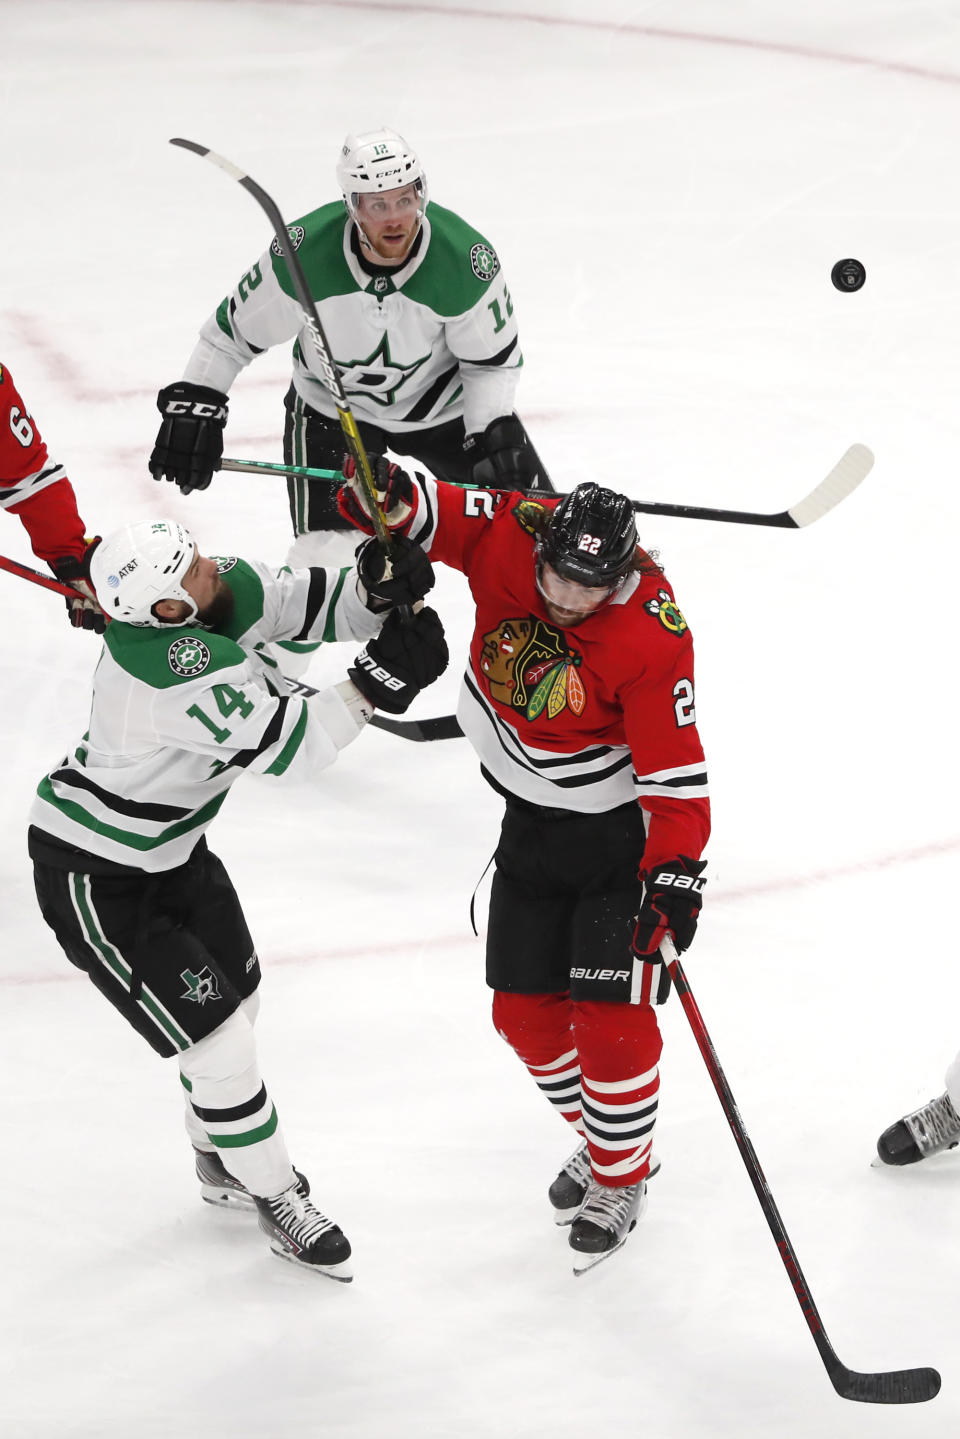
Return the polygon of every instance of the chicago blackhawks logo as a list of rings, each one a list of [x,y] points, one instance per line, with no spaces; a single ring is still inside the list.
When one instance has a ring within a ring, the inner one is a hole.
[[[202,640],[191,638],[180,638],[171,644],[168,651],[168,662],[174,673],[184,677],[192,677],[202,672],[207,666],[211,657],[209,648]]]
[[[543,712],[550,721],[568,708],[576,717],[582,714],[586,704],[586,692],[578,671],[583,658],[570,649],[560,632],[537,618],[527,617],[506,619],[494,630],[484,635],[479,663],[492,698],[521,712],[528,721],[536,720]]]
[[[687,622],[675,602],[665,590],[658,590],[657,596],[647,601],[644,606],[648,613],[656,617],[664,627],[671,633],[678,636],[682,635],[688,628]]]
[[[198,973],[192,972],[189,968],[182,971],[180,977],[187,987],[181,998],[194,1002],[201,1006],[208,1000],[216,1000],[222,997],[219,990],[217,978],[207,965]]]
[[[498,258],[493,250],[485,244],[478,243],[473,246],[470,253],[470,259],[473,272],[480,281],[489,282],[495,277],[501,267]]]

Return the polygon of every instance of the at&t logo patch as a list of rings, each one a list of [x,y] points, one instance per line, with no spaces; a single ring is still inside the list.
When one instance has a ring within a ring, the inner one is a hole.
[[[175,674],[185,677],[192,677],[204,671],[209,663],[211,656],[208,646],[202,640],[191,638],[180,638],[172,643],[168,651],[168,663]]]

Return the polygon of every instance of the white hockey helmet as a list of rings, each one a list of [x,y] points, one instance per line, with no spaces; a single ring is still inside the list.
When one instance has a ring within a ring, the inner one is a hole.
[[[337,178],[349,216],[358,224],[356,205],[358,195],[384,192],[411,184],[416,185],[419,199],[419,211],[421,219],[428,203],[427,178],[419,158],[399,133],[387,128],[382,128],[357,135],[351,134],[345,138],[337,165]]]
[[[179,622],[188,623],[197,616],[197,604],[180,583],[197,554],[196,545],[188,531],[174,520],[141,521],[119,529],[102,541],[91,557],[91,580],[101,607],[108,618],[133,625],[162,627],[166,623],[153,613],[153,606],[159,601],[167,599],[182,601],[190,607],[190,613]]]

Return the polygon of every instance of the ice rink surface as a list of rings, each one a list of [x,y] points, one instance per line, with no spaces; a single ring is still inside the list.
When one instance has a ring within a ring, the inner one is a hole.
[[[201,1205],[181,1124],[178,1080],[68,966],[38,915],[25,853],[25,814],[38,779],[83,732],[98,641],[68,631],[59,599],[3,574],[0,835],[4,1109],[0,1430],[10,1439],[555,1439],[637,1434],[654,1439],[948,1439],[960,1426],[960,1156],[901,1172],[869,1167],[878,1132],[935,1093],[960,1040],[955,896],[958,870],[957,653],[960,4],[914,0],[664,0],[294,3],[0,2],[5,160],[0,348],[55,455],[66,463],[91,532],[162,513],[189,524],[204,551],[283,560],[290,537],[282,482],[225,475],[191,498],[148,477],[157,388],[179,377],[200,323],[270,242],[267,221],[241,188],[166,141],[179,134],[221,150],[272,192],[289,220],[335,197],[334,157],[346,131],[393,125],[423,154],[435,199],[465,216],[496,245],[519,317],[526,364],[517,404],[559,489],[591,477],[646,499],[776,511],[807,493],[854,440],[877,453],[865,485],[818,526],[794,533],[650,518],[640,533],[660,554],[697,641],[699,715],[715,803],[706,907],[687,971],[831,1338],[846,1365],[866,1371],[933,1363],[945,1379],[937,1401],[893,1412],[839,1401],[828,1383],[678,1003],[666,1008],[658,1175],[645,1219],[617,1259],[576,1282],[544,1194],[571,1141],[489,1024],[489,999],[467,903],[495,843],[500,809],[463,741],[417,746],[369,731],[310,792],[244,779],[210,833],[242,896],[264,965],[260,1057],[295,1159],[354,1245],[356,1282],[344,1289],[273,1259],[251,1219]],[[226,453],[279,460],[287,360],[279,350],[261,358],[233,387]],[[445,572],[437,592],[457,661],[413,713],[452,710],[470,626],[465,583]],[[866,264],[866,288],[842,295],[829,283],[832,263],[849,255]],[[30,562],[25,533],[6,517],[2,552]],[[310,679],[340,678],[352,649],[318,659]]]

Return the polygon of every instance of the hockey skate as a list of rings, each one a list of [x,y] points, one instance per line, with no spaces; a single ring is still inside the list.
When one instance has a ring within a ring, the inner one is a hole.
[[[212,1205],[233,1210],[254,1211],[256,1207],[254,1198],[242,1183],[227,1171],[216,1151],[201,1150],[194,1146],[196,1175],[200,1183],[202,1200]],[[306,1197],[310,1192],[309,1181],[298,1171],[294,1170],[302,1194]]]
[[[960,1141],[960,1117],[946,1092],[917,1110],[903,1117],[884,1131],[877,1143],[877,1152],[883,1164],[901,1166],[918,1162],[946,1149],[956,1147]]]
[[[324,1215],[301,1193],[298,1185],[293,1185],[281,1194],[271,1198],[255,1197],[260,1227],[269,1238],[271,1250],[280,1257],[341,1282],[351,1282],[353,1277],[350,1262],[351,1246],[339,1227]]]
[[[579,1276],[614,1254],[623,1246],[645,1209],[647,1198],[647,1187],[645,1179],[636,1184],[616,1187],[604,1186],[591,1182],[584,1202],[571,1227],[568,1243],[582,1257],[574,1262],[573,1271],[575,1276]]]
[[[584,1139],[566,1161],[547,1192],[554,1212],[554,1221],[559,1227],[571,1224],[576,1217],[585,1199],[592,1175],[586,1140]],[[653,1177],[660,1169],[660,1159],[651,1154],[648,1179]]]

